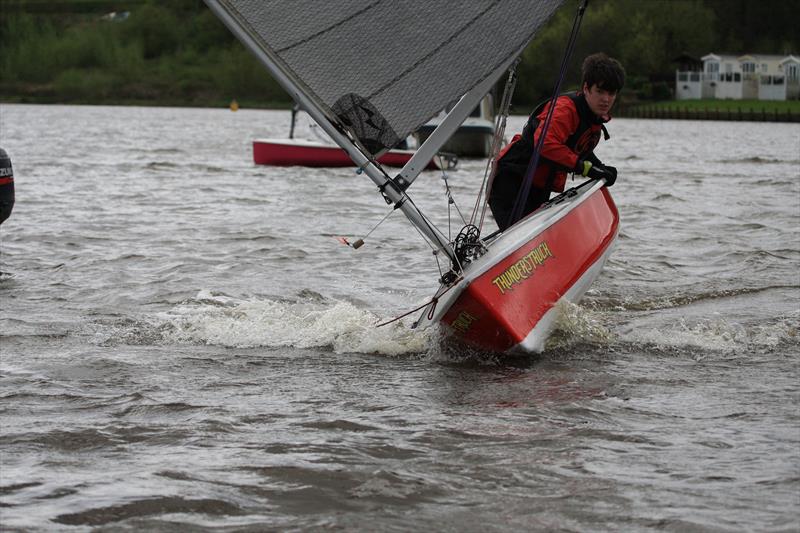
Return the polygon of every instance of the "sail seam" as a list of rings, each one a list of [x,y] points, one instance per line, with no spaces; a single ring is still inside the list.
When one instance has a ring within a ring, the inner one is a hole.
[[[387,89],[431,58],[440,53],[443,48],[454,40],[458,36],[463,33],[464,29],[472,26],[485,16],[488,12],[499,4],[501,0],[496,0],[455,31],[437,47],[416,62],[394,78],[390,80],[369,95],[368,99],[371,99],[380,94]]]
[[[327,33],[353,19],[372,9],[379,4],[383,3],[383,0],[378,0],[347,17],[301,40],[276,50],[279,53],[285,52],[311,41],[318,37]]]

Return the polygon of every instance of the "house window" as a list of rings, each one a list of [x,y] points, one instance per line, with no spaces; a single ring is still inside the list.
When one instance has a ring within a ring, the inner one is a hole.
[[[742,72],[747,74],[748,73],[754,73],[755,71],[755,63],[751,62],[745,62],[743,63],[742,64]]]
[[[786,75],[787,80],[792,81],[798,81],[800,78],[800,65],[796,64],[787,64],[785,69]]]
[[[720,65],[716,62],[707,62],[706,65],[706,71],[709,79],[714,80],[719,79],[719,69]]]
[[[735,73],[734,74],[734,81],[737,82],[741,82],[741,73],[737,72]]]
[[[767,72],[768,70],[768,65],[766,63],[762,63],[761,66],[762,73],[763,72]]]

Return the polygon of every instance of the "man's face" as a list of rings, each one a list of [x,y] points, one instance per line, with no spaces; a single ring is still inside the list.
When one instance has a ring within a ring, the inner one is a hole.
[[[583,90],[586,100],[592,112],[596,115],[603,117],[607,115],[613,105],[617,95],[617,92],[613,92],[600,88],[595,84],[588,88],[588,84],[584,83]]]

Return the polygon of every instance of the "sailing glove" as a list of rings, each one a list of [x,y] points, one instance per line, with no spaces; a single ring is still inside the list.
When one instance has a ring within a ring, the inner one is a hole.
[[[604,166],[605,170],[607,174],[605,177],[606,184],[605,182],[606,187],[611,187],[615,183],[617,176],[617,169],[612,166]]]
[[[593,165],[591,161],[583,160],[578,160],[576,167],[576,172],[581,174],[582,176],[594,179],[605,179],[607,188],[608,187],[612,186],[616,180],[617,172],[615,167],[599,165]]]

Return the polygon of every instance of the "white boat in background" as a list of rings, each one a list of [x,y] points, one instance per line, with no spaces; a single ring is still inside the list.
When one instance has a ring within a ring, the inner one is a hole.
[[[484,158],[490,155],[495,128],[494,100],[491,93],[486,95],[443,146],[442,150],[460,157],[475,158]],[[420,127],[414,134],[421,145],[446,117],[449,110],[444,110]]]
[[[503,232],[481,237],[490,181],[488,173],[478,191],[473,214],[454,238],[440,229],[414,204],[407,191],[429,162],[482,102],[501,76],[512,71],[520,54],[563,0],[503,0],[462,3],[456,12],[448,3],[404,1],[365,3],[360,0],[331,0],[323,3],[309,2],[305,10],[285,1],[205,0],[215,13],[267,68],[273,76],[376,186],[383,201],[404,213],[416,231],[409,229],[409,239],[422,235],[434,250],[434,257],[448,262],[437,274],[440,285],[417,325],[442,325],[442,331],[470,345],[495,352],[540,352],[554,324],[559,301],[577,301],[599,274],[618,234],[619,215],[604,182],[591,180],[560,195]],[[388,173],[378,158],[446,107],[448,111],[399,173]],[[405,266],[399,251],[396,268],[380,273],[388,288],[404,275]],[[506,117],[514,76],[510,74],[500,108]],[[493,133],[491,153],[498,151],[504,122],[498,119],[498,131]],[[450,210],[453,199],[448,186],[444,209]],[[568,50],[575,43],[576,23]]]

